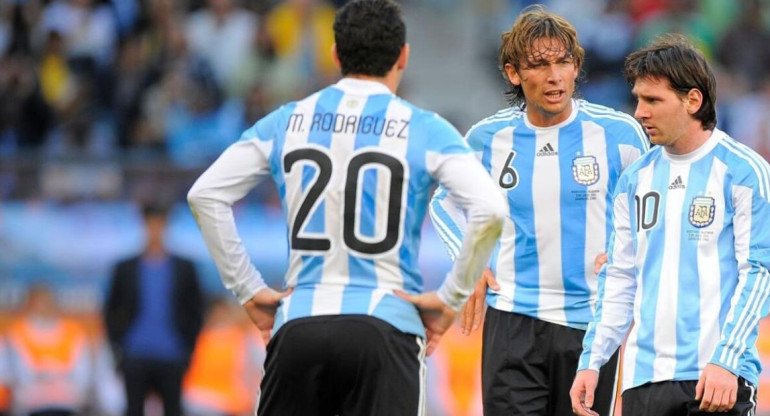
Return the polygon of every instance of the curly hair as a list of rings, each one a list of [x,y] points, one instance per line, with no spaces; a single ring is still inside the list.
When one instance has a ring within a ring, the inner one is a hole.
[[[355,0],[348,3],[339,10],[335,18],[333,27],[337,51],[343,76],[351,74],[382,77],[386,75],[396,62],[406,41],[406,28],[401,15],[401,8],[391,0]]]
[[[524,109],[526,101],[522,87],[509,82],[505,69],[505,64],[511,64],[518,71],[522,62],[526,62],[536,40],[544,38],[552,38],[565,47],[567,52],[575,61],[578,71],[580,71],[585,54],[584,50],[579,44],[574,26],[561,16],[548,12],[540,5],[534,5],[526,8],[522,11],[510,30],[502,34],[499,58],[499,69],[510,86],[505,95],[510,105]]]

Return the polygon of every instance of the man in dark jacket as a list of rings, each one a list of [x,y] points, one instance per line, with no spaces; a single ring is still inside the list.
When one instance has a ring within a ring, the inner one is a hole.
[[[105,308],[105,325],[109,339],[124,377],[127,401],[127,416],[143,415],[145,397],[150,390],[156,391],[161,398],[166,416],[176,416],[181,414],[181,382],[202,324],[203,310],[203,298],[195,268],[192,262],[168,253],[164,245],[163,235],[166,226],[167,212],[159,206],[147,206],[142,210],[147,240],[145,248],[141,254],[118,263],[114,270]]]

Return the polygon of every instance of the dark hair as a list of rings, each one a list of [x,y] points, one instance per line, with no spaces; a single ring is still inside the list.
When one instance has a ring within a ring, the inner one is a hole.
[[[157,203],[147,203],[142,206],[142,216],[144,219],[151,218],[156,218],[158,217],[167,218],[168,214],[168,207]]]
[[[401,16],[400,6],[389,0],[354,0],[345,5],[337,12],[333,26],[337,52],[341,65],[341,71],[344,76],[349,74],[382,77],[388,73],[396,62],[406,41],[406,28]]]
[[[713,130],[716,124],[716,82],[715,77],[704,55],[691,44],[684,35],[674,34],[666,34],[657,38],[646,47],[632,53],[626,58],[624,72],[626,80],[632,87],[638,78],[660,78],[668,80],[672,89],[680,95],[687,95],[691,89],[698,89],[703,94],[703,101],[701,107],[692,117],[700,121],[704,129]]]
[[[553,38],[563,45],[568,55],[572,56],[579,72],[581,68],[585,53],[578,41],[576,30],[567,20],[560,16],[546,11],[542,5],[533,5],[525,8],[516,20],[510,30],[502,34],[499,58],[499,68],[509,85],[509,89],[505,94],[510,105],[524,108],[526,101],[521,85],[515,85],[510,82],[505,71],[505,64],[511,64],[518,72],[522,61],[527,61],[528,55],[532,50],[536,40],[544,38]]]

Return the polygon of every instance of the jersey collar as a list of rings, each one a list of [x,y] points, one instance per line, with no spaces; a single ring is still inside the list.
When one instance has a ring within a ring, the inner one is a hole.
[[[392,93],[388,87],[381,83],[376,81],[365,80],[352,78],[343,78],[334,85],[334,86],[346,93],[361,94],[366,95],[385,94],[392,95]]]
[[[662,149],[662,153],[664,157],[673,163],[691,163],[700,159],[711,151],[725,135],[725,133],[718,129],[714,128],[710,137],[699,147],[690,153],[679,155],[668,153],[665,148]]]
[[[561,122],[555,125],[546,127],[540,127],[534,125],[530,122],[525,110],[525,115],[524,120],[527,127],[533,130],[545,131],[552,130],[557,130],[562,127],[568,125],[576,119],[579,109],[579,101],[571,97],[571,112],[568,118]]]

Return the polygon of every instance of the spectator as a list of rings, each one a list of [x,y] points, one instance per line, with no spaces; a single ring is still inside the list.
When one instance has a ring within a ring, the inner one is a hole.
[[[198,339],[189,370],[184,380],[183,391],[185,410],[188,415],[228,415],[232,416],[253,414],[255,405],[255,393],[260,385],[265,349],[257,331],[242,311],[237,310],[225,298],[217,298],[211,303],[205,325]]]
[[[167,218],[167,210],[155,205],[147,205],[142,209],[147,238],[144,251],[139,255],[118,263],[114,270],[105,308],[105,322],[108,336],[124,378],[127,402],[127,412],[128,416],[143,415],[145,397],[152,390],[156,391],[163,400],[164,416],[177,416],[181,414],[181,384],[183,375],[189,362],[202,321],[202,295],[194,265],[189,261],[169,253],[164,245],[164,234]]]
[[[21,316],[11,327],[8,334],[9,383],[13,398],[12,413],[34,416],[57,416],[78,415],[85,411],[89,398],[88,393],[94,381],[91,352],[84,330],[77,322],[63,317],[57,306],[52,294],[46,286],[34,286],[29,291]]]

